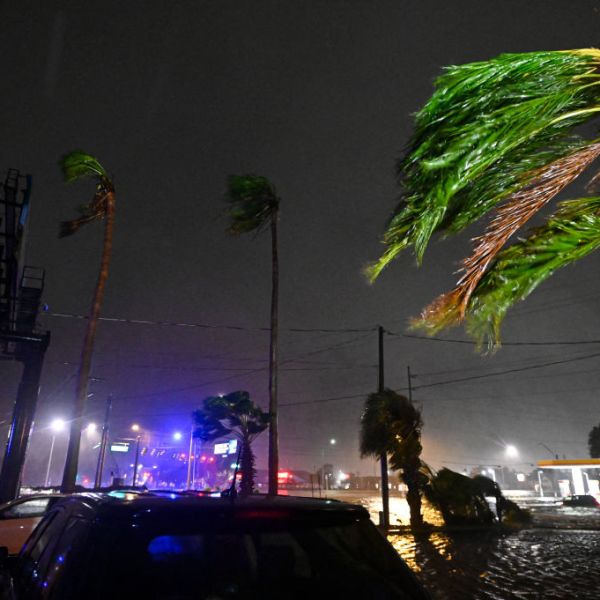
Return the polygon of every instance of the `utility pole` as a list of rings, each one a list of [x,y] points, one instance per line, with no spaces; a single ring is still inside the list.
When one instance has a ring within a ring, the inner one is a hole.
[[[388,471],[388,465],[387,456],[385,453],[380,456],[381,468],[381,482],[382,504],[382,516],[380,525],[387,529],[389,526],[389,494]],[[384,330],[382,326],[378,326],[378,392],[383,394],[384,388]]]
[[[194,455],[194,424],[192,424],[190,433],[189,448],[188,457],[187,474],[186,485],[186,489],[191,489],[192,477],[192,460],[195,460]],[[195,482],[195,476],[194,478],[194,484]]]
[[[408,398],[411,403],[412,403],[412,392],[411,373],[410,366],[407,366],[408,387]]]
[[[137,482],[137,474],[139,462],[140,444],[141,436],[137,434],[136,439],[136,449],[134,465],[133,480],[133,486],[135,489]]]
[[[102,430],[101,441],[97,465],[95,479],[94,487],[97,488],[101,487],[102,481],[103,471],[109,435],[109,422],[112,405],[112,395],[108,395],[106,403],[106,408],[105,417]]]

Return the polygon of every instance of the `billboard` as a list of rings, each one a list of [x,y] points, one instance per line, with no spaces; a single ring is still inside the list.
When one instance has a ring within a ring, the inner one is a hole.
[[[234,439],[223,442],[214,445],[214,454],[216,455],[225,456],[237,453],[238,439]]]

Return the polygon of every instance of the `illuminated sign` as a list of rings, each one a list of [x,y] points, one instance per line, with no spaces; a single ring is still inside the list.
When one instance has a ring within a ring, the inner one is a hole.
[[[110,449],[111,452],[123,453],[127,453],[128,452],[130,448],[130,444],[127,442],[116,442],[111,444]]]
[[[237,440],[236,439],[221,443],[214,444],[214,454],[224,456],[234,454],[237,452]]]

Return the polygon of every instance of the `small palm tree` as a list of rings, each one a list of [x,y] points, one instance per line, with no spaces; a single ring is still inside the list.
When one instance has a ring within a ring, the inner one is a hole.
[[[103,248],[98,276],[86,329],[78,371],[74,406],[70,429],[69,440],[62,484],[63,491],[72,492],[75,486],[78,466],[82,421],[85,410],[95,336],[101,309],[105,286],[108,276],[112,245],[115,210],[115,192],[113,182],[105,170],[95,158],[77,149],[63,157],[60,164],[66,183],[85,178],[92,178],[95,182],[95,193],[90,202],[81,209],[81,217],[61,223],[59,237],[66,237],[78,231],[83,225],[103,218],[105,223]]]
[[[407,501],[409,505],[411,526],[420,526],[423,522],[421,512],[421,490],[424,480],[421,471],[422,462],[420,458],[422,448],[420,440],[421,436],[422,420],[420,411],[416,409],[409,399],[389,389],[371,394],[367,398],[361,421],[360,444],[361,457],[374,456],[378,458],[384,455],[390,457],[390,466],[395,470],[401,471],[401,478],[407,486]]]
[[[230,233],[237,235],[250,232],[260,232],[269,226],[271,232],[272,280],[270,320],[269,381],[269,411],[270,415],[268,468],[269,494],[277,495],[278,472],[279,468],[278,435],[278,302],[279,272],[277,232],[278,213],[280,200],[273,185],[265,177],[248,174],[229,177],[226,200],[229,204]]]
[[[577,50],[506,54],[488,61],[450,67],[437,80],[434,94],[416,116],[416,130],[405,156],[397,163],[402,192],[401,201],[392,215],[383,239],[386,249],[380,259],[366,270],[372,282],[403,249],[413,246],[419,264],[434,232],[447,235],[459,232],[493,209],[497,210],[482,236],[475,238],[473,254],[461,262],[461,276],[455,288],[428,305],[412,325],[431,335],[465,320],[468,333],[492,351],[500,344],[500,325],[510,306],[527,296],[557,269],[585,256],[600,246],[600,197],[590,197],[564,202],[546,224],[533,230],[530,236],[503,249],[513,235],[600,156],[600,138],[584,139],[573,130],[600,113],[600,50],[592,48]]]
[[[240,465],[241,469],[240,495],[247,496],[254,491],[255,467],[255,459],[251,446],[254,439],[268,427],[269,421],[269,414],[264,412],[251,401],[248,391],[237,391],[223,396],[209,397],[204,400],[202,407],[194,412],[193,416],[196,426],[194,436],[204,441],[212,441],[233,434],[240,443],[241,451]]]

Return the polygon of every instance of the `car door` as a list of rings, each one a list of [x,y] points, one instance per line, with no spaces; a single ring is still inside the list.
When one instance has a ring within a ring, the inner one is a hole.
[[[54,550],[68,519],[68,512],[63,506],[59,505],[47,514],[33,534],[27,541],[18,559],[14,573],[14,581],[16,596],[19,600],[36,600],[40,598],[43,586]]]

